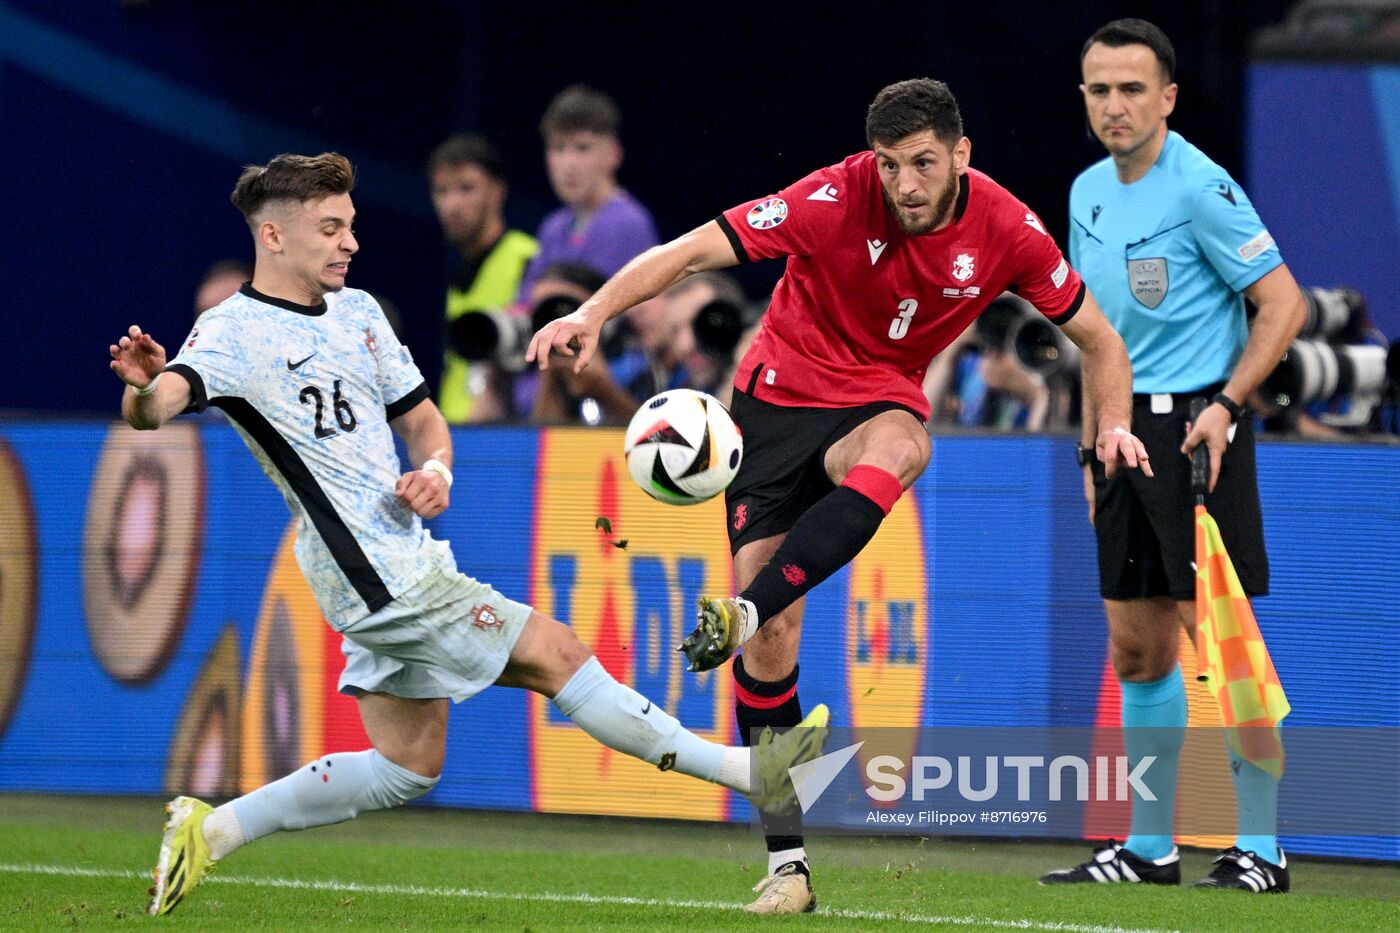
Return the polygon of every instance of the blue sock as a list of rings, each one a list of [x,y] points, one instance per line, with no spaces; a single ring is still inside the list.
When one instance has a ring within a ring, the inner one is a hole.
[[[1238,810],[1238,837],[1235,845],[1242,850],[1255,852],[1259,857],[1276,865],[1280,863],[1281,856],[1277,845],[1276,821],[1279,780],[1269,773],[1242,759],[1231,748],[1230,759]]]
[[[1177,776],[1187,720],[1187,701],[1180,665],[1163,679],[1144,683],[1122,682],[1122,719],[1125,751],[1132,769],[1144,756],[1153,755],[1156,759],[1144,776],[1144,781],[1156,797],[1155,801],[1133,799],[1131,834],[1123,845],[1139,858],[1154,860],[1168,855],[1174,847],[1174,820]]]
[[[560,711],[591,736],[608,747],[668,770],[673,770],[713,782],[719,777],[726,747],[702,739],[687,730],[671,715],[629,687],[617,682],[594,657],[580,667],[552,700]]]
[[[358,752],[327,755],[282,778],[233,801],[230,805],[247,842],[280,830],[296,830],[346,821],[364,811],[394,807],[427,793],[437,784],[439,778],[422,776],[394,764],[374,749]]]

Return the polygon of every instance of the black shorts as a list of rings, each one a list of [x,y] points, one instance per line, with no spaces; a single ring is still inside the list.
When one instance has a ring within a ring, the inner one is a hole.
[[[1111,481],[1105,478],[1102,463],[1092,460],[1096,496],[1095,519],[1101,592],[1103,598],[1119,600],[1164,596],[1187,601],[1195,597],[1194,498],[1190,483],[1190,460],[1179,451],[1185,436],[1190,400],[1197,396],[1211,397],[1216,389],[1172,395],[1170,413],[1153,414],[1150,395],[1134,395],[1132,430],[1146,446],[1155,476],[1149,480],[1140,470],[1120,470]],[[1216,490],[1205,498],[1207,509],[1220,527],[1223,541],[1247,595],[1266,595],[1269,576],[1255,464],[1255,443],[1251,416],[1246,411],[1223,458]]]
[[[861,424],[886,411],[903,409],[922,422],[922,417],[907,406],[889,400],[848,408],[823,408],[779,406],[734,389],[730,413],[743,434],[743,456],[738,473],[726,492],[729,537],[732,554],[747,542],[787,532],[804,511],[835,488],[826,473],[823,461],[828,450]]]

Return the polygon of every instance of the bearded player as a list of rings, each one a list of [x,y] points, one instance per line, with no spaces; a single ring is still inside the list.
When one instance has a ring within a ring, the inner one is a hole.
[[[767,258],[788,257],[759,332],[736,372],[732,413],[745,438],[745,457],[725,500],[739,596],[701,598],[698,627],[680,646],[696,671],[716,668],[744,645],[733,665],[738,725],[746,743],[762,727],[798,724],[797,663],[804,594],[854,558],[929,461],[928,404],[920,387],[927,365],[1003,290],[1017,290],[1082,349],[1087,391],[1098,415],[1095,449],[1110,475],[1123,466],[1151,473],[1143,446],[1131,433],[1131,371],[1125,347],[1033,211],[988,176],[969,167],[971,149],[954,96],[943,82],[918,78],[884,87],[869,107],[865,127],[870,149],[813,173],[775,195],[743,203],[693,231],[638,256],[574,313],[539,330],[526,354],[543,368],[551,350],[576,354],[576,372],[596,353],[602,323],[695,273]],[[770,864],[751,912],[797,913],[816,907],[802,836],[764,814]]]

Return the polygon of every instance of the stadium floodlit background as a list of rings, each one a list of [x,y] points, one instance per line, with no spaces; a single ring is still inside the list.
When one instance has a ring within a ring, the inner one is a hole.
[[[1115,15],[1146,15],[1176,41],[1182,97],[1171,123],[1243,181],[1301,282],[1362,289],[1378,329],[1400,340],[1400,67],[1383,50],[1328,56],[1259,34],[1287,15],[1286,3],[719,5],[423,2],[390,8],[329,3],[0,0],[0,290],[12,345],[0,386],[0,791],[147,796],[184,789],[218,796],[252,788],[316,755],[365,745],[352,705],[333,691],[341,657],[290,557],[285,507],[226,425],[210,419],[140,437],[113,423],[120,388],[105,366],[107,343],[136,322],[170,346],[189,330],[194,286],[212,261],[248,255],[247,232],[226,197],[240,166],[285,151],[341,150],[360,166],[354,284],[390,297],[430,381],[441,357],[442,293],[449,259],[428,199],[423,157],[454,129],[484,133],[507,155],[510,224],[529,231],[552,206],[536,123],[546,103],[563,85],[582,80],[614,94],[623,111],[623,184],[652,209],[665,239],[862,147],[863,108],[883,84],[920,74],[946,79],[960,98],[976,165],[1009,186],[1062,233],[1069,181],[1101,152],[1085,133],[1076,64],[1083,36]],[[804,692],[851,726],[1113,726],[1116,703],[1071,437],[939,436],[932,465],[860,560],[812,594],[802,658]],[[718,506],[677,511],[647,500],[627,481],[618,431],[498,427],[457,429],[457,504],[434,528],[452,542],[462,568],[569,620],[609,666],[704,735],[733,739],[730,678],[683,675],[673,653],[699,589],[724,589],[732,574]],[[1259,617],[1294,709],[1288,725],[1400,728],[1400,450],[1386,443],[1263,443],[1259,463],[1275,594],[1259,604]],[[427,805],[742,822],[749,811],[740,797],[610,758],[538,699],[491,690],[453,711],[446,774]],[[1382,835],[1283,839],[1290,852],[1400,862],[1400,838]],[[744,287],[758,297],[781,269],[746,269]],[[612,548],[593,523],[602,514],[630,547]],[[1210,722],[1203,695],[1192,694],[1192,724]]]

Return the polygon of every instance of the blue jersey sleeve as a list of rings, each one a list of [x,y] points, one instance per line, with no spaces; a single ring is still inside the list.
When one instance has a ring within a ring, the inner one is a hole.
[[[1242,189],[1223,173],[1211,179],[1196,192],[1192,212],[1194,234],[1203,254],[1226,284],[1236,292],[1241,292],[1284,262],[1277,246]]]

